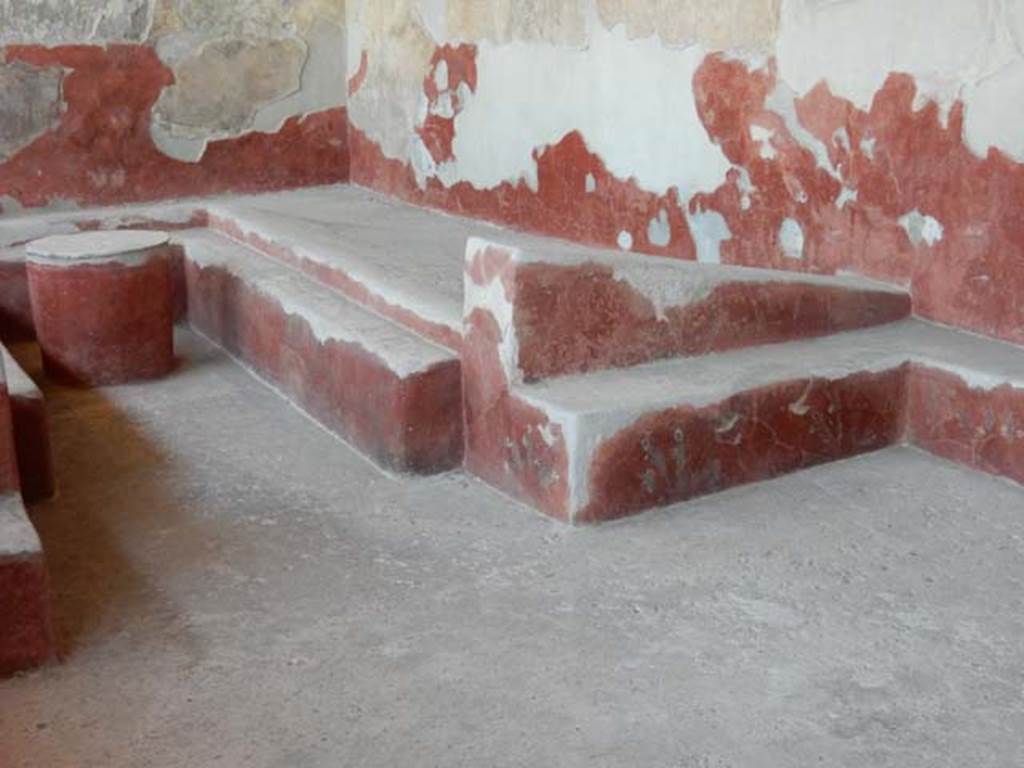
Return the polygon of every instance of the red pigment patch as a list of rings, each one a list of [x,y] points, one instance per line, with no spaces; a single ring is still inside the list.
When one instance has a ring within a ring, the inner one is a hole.
[[[699,409],[684,407],[649,416],[600,445],[590,468],[590,504],[576,516],[576,523],[600,522],[712,493],[737,485],[760,481],[819,464],[879,449],[898,442],[903,436],[906,395],[905,371],[903,367],[880,374],[860,373],[838,381],[817,379],[795,381],[741,393],[719,404]]]
[[[173,368],[173,292],[170,248],[137,266],[128,266],[116,262],[67,266],[51,266],[30,262],[27,267],[34,323],[48,376],[73,385],[98,386],[163,376]]]
[[[556,144],[537,151],[538,188],[535,192],[523,180],[516,183],[505,182],[493,189],[481,190],[464,181],[447,188],[436,178],[427,179],[425,188],[419,188],[411,164],[386,157],[380,147],[355,126],[349,126],[352,182],[380,190],[415,204],[443,209],[461,215],[485,219],[512,227],[601,247],[616,248],[620,231],[630,232],[636,249],[650,253],[692,260],[696,258],[696,250],[675,189],[662,196],[642,191],[633,180],[623,181],[611,174],[597,155],[589,151],[581,134],[573,130]],[[668,220],[670,239],[665,247],[653,245],[647,238],[650,221],[665,216]]]
[[[348,79],[348,96],[353,96],[359,91],[365,82],[368,72],[368,52],[364,49],[361,53],[359,66],[356,72]]]
[[[715,288],[708,297],[689,305],[663,308],[660,316],[652,302],[625,281],[617,279],[611,267],[594,264],[571,266],[531,263],[515,267],[514,318],[519,349],[519,365],[527,381],[567,374],[634,365],[663,358],[699,355],[758,345],[826,335],[899,320],[909,315],[910,304],[908,296],[884,292],[859,292],[830,287],[784,283],[728,283]]]
[[[466,266],[466,274],[474,284],[483,287],[501,277],[511,261],[512,255],[501,246],[486,246],[475,254]]]
[[[152,141],[149,130],[151,110],[163,89],[173,83],[173,75],[148,46],[112,45],[107,47],[87,46],[13,46],[6,49],[7,61],[20,61],[41,67],[61,67],[67,70],[62,87],[66,108],[59,125],[0,165],[0,196],[9,195],[25,206],[42,206],[60,199],[83,204],[112,204],[200,194],[259,191],[339,182],[347,179],[346,113],[343,107],[287,120],[277,134],[251,133],[238,138],[210,142],[202,159],[196,163],[181,162],[164,155]]]
[[[452,147],[455,133],[455,119],[464,107],[465,92],[475,93],[477,85],[476,45],[464,44],[457,46],[446,45],[437,49],[432,57],[428,74],[424,81],[423,86],[428,105],[428,114],[422,125],[416,129],[435,163],[439,164],[454,159]]]
[[[501,332],[492,315],[485,310],[475,309],[466,321],[466,340],[462,357],[465,424],[466,428],[466,469],[492,485],[558,519],[567,520],[568,466],[565,442],[559,427],[552,425],[541,411],[520,401],[511,394],[498,353]]]
[[[930,452],[985,472],[1024,482],[1024,391],[1006,385],[992,390],[972,388],[956,374],[913,364],[910,375],[909,429],[912,442]]]
[[[318,340],[304,317],[285,313],[278,303],[253,290],[228,271],[186,264],[189,291],[189,314],[191,324],[272,382],[317,420],[384,465],[403,471],[432,473],[459,466],[462,452],[461,387],[459,362],[443,364],[401,379],[373,354],[357,344]]]
[[[776,82],[775,68],[750,72],[743,63],[710,55],[698,71],[693,84],[701,118],[730,161],[746,170],[754,192],[745,197],[738,171],[715,194],[695,196],[690,208],[716,210],[724,216],[734,237],[721,245],[724,262],[829,273],[842,269],[911,284],[917,314],[1019,343],[1024,341],[1024,221],[1018,214],[1024,204],[1024,167],[996,150],[978,159],[965,144],[963,134],[964,106],[956,103],[945,126],[934,102],[915,110],[916,85],[909,75],[891,75],[867,112],[832,94],[824,83],[796,103],[800,123],[824,145],[838,178],[819,168],[812,152],[796,142],[780,117],[764,106]],[[941,241],[913,243],[899,220],[914,211],[937,220],[944,229]],[[786,259],[779,244],[779,231],[786,217],[800,223],[806,242],[803,260]],[[756,125],[771,132],[771,152],[762,153],[763,143],[754,140],[750,130]],[[844,187],[846,201],[842,209],[836,206]]]

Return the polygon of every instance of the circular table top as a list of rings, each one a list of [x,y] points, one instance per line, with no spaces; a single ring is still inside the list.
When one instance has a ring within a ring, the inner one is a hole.
[[[26,247],[26,255],[49,261],[65,262],[114,260],[168,244],[170,237],[167,232],[144,230],[113,230],[109,231],[92,231],[66,235],[54,235],[30,242]]]

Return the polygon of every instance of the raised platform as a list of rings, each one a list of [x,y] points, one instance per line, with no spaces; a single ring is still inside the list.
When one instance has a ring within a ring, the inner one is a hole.
[[[840,290],[835,281],[661,264],[648,271],[618,256],[599,261],[557,251],[535,255],[505,245],[474,240],[467,246],[463,385],[466,401],[467,467],[499,488],[554,517],[576,524],[608,520],[909,440],[994,473],[1024,480],[1024,433],[1012,428],[1024,419],[1024,349],[908,319],[905,298],[892,291],[853,283]],[[556,304],[574,301],[574,294],[548,291],[546,272],[556,284],[605,286],[596,299],[565,313]],[[740,287],[745,320],[737,322],[726,299],[711,312],[690,313],[723,287]],[[779,285],[785,298],[793,290],[801,300],[777,302]],[[808,305],[810,321],[794,325],[794,319]],[[538,295],[556,308],[537,312]],[[577,322],[556,323],[559,314]]]
[[[904,289],[851,276],[823,276],[691,263],[581,247],[409,206],[357,187],[328,188],[41,218],[21,228],[34,235],[72,229],[174,224],[182,251],[179,290],[193,324],[314,417],[387,468],[430,473],[460,465],[549,515],[575,523],[605,520],[907,440],[985,471],[1024,481],[1023,350],[908,319],[912,306]],[[17,296],[18,226],[12,219],[0,226],[0,247],[8,246],[0,277],[0,303]]]
[[[1024,414],[1024,352],[1011,346],[912,319],[904,322],[807,341],[649,364],[625,371],[608,370],[582,376],[569,376],[513,387],[512,395],[547,417],[547,431],[564,439],[567,472],[565,516],[577,523],[608,519],[896,444],[907,439],[937,452],[973,463],[976,467],[1024,479],[1024,452],[1018,447],[1013,458],[973,452],[942,450],[951,424],[974,445],[1015,438],[1003,432]],[[930,389],[947,386],[964,399],[990,401],[1001,397],[1005,422],[985,424],[984,407],[952,407],[954,400],[940,401]]]
[[[489,224],[450,216],[403,204],[358,187],[333,187],[219,201],[208,205],[210,226],[296,267],[351,298],[441,344],[457,350],[462,334],[462,254],[469,236],[502,232]]]
[[[352,302],[321,283],[242,244],[212,232],[186,232],[177,239],[184,249],[190,323],[285,393],[318,420],[388,468],[422,473],[442,471],[460,465],[462,452],[460,367],[457,355]]]

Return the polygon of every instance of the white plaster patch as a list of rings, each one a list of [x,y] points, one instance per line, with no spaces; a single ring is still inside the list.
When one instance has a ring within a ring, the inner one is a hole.
[[[450,86],[449,73],[449,69],[446,59],[441,59],[436,65],[434,73],[434,82],[437,89],[441,92],[449,90]]]
[[[25,511],[20,494],[17,491],[0,495],[0,557],[5,558],[42,556],[41,542]]]
[[[774,159],[779,155],[771,141],[775,134],[772,130],[760,125],[755,124],[751,126],[750,133],[753,140],[759,144],[759,153],[761,158],[769,160]]]
[[[490,313],[498,326],[501,336],[499,344],[499,357],[507,379],[511,383],[521,383],[523,379],[522,371],[519,365],[519,351],[518,338],[515,331],[514,308],[506,293],[503,281],[495,276],[484,285],[480,285],[472,278],[467,275],[464,281],[464,319],[468,318],[475,309],[483,309]],[[513,260],[523,257],[517,249],[499,245],[472,236],[467,242],[465,256],[465,263],[467,267],[471,266],[479,254],[487,250],[505,250]]]
[[[456,119],[453,149],[458,165],[458,177],[483,190],[523,179],[535,190],[537,186],[535,149],[556,144],[572,131],[581,131],[589,149],[600,156],[611,173],[622,179],[634,178],[640,188],[660,195],[677,186],[682,200],[702,191],[712,192],[722,184],[730,167],[720,148],[710,140],[697,112],[691,81],[706,52],[699,45],[680,49],[664,47],[656,37],[630,41],[622,27],[607,32],[598,22],[592,28],[590,45],[584,50],[521,42],[499,45],[484,40],[477,54],[478,89]]]
[[[742,166],[737,166],[733,168],[738,172],[737,187],[741,194],[740,204],[741,210],[749,210],[752,204],[752,197],[756,190],[749,173],[748,169]]]
[[[782,223],[779,233],[779,238],[780,246],[784,255],[788,258],[793,259],[801,259],[804,257],[805,239],[804,231],[800,225],[795,219],[787,218]]]
[[[907,233],[912,243],[917,246],[925,242],[930,248],[944,238],[944,227],[938,220],[931,216],[922,214],[919,210],[913,210],[899,219],[899,223]]]
[[[1024,132],[1019,128],[1024,121],[1024,60],[1018,60],[990,77],[968,87],[965,96],[970,108],[966,111],[964,132],[967,145],[978,156],[986,155],[990,147],[999,148],[1018,161],[1024,161]]]
[[[836,199],[835,204],[837,208],[841,209],[845,208],[848,204],[856,203],[859,197],[859,193],[857,190],[844,186],[841,189]]]
[[[617,240],[617,243],[620,249],[624,251],[631,251],[633,247],[634,241],[632,235],[628,231],[624,230],[619,233]]]
[[[724,217],[716,211],[701,211],[696,213],[688,213],[687,218],[690,230],[697,249],[697,258],[699,262],[707,264],[721,264],[721,243],[732,238],[732,234]]]
[[[667,210],[662,209],[659,213],[658,217],[650,220],[648,227],[648,239],[651,244],[657,247],[667,247],[671,241],[671,229]]]

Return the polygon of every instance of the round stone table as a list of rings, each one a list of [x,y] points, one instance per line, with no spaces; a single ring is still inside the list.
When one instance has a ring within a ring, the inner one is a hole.
[[[80,386],[99,386],[160,377],[173,367],[173,316],[171,250],[167,232],[120,230],[53,236],[32,242],[26,248],[29,289],[33,319],[47,375],[65,383]]]

